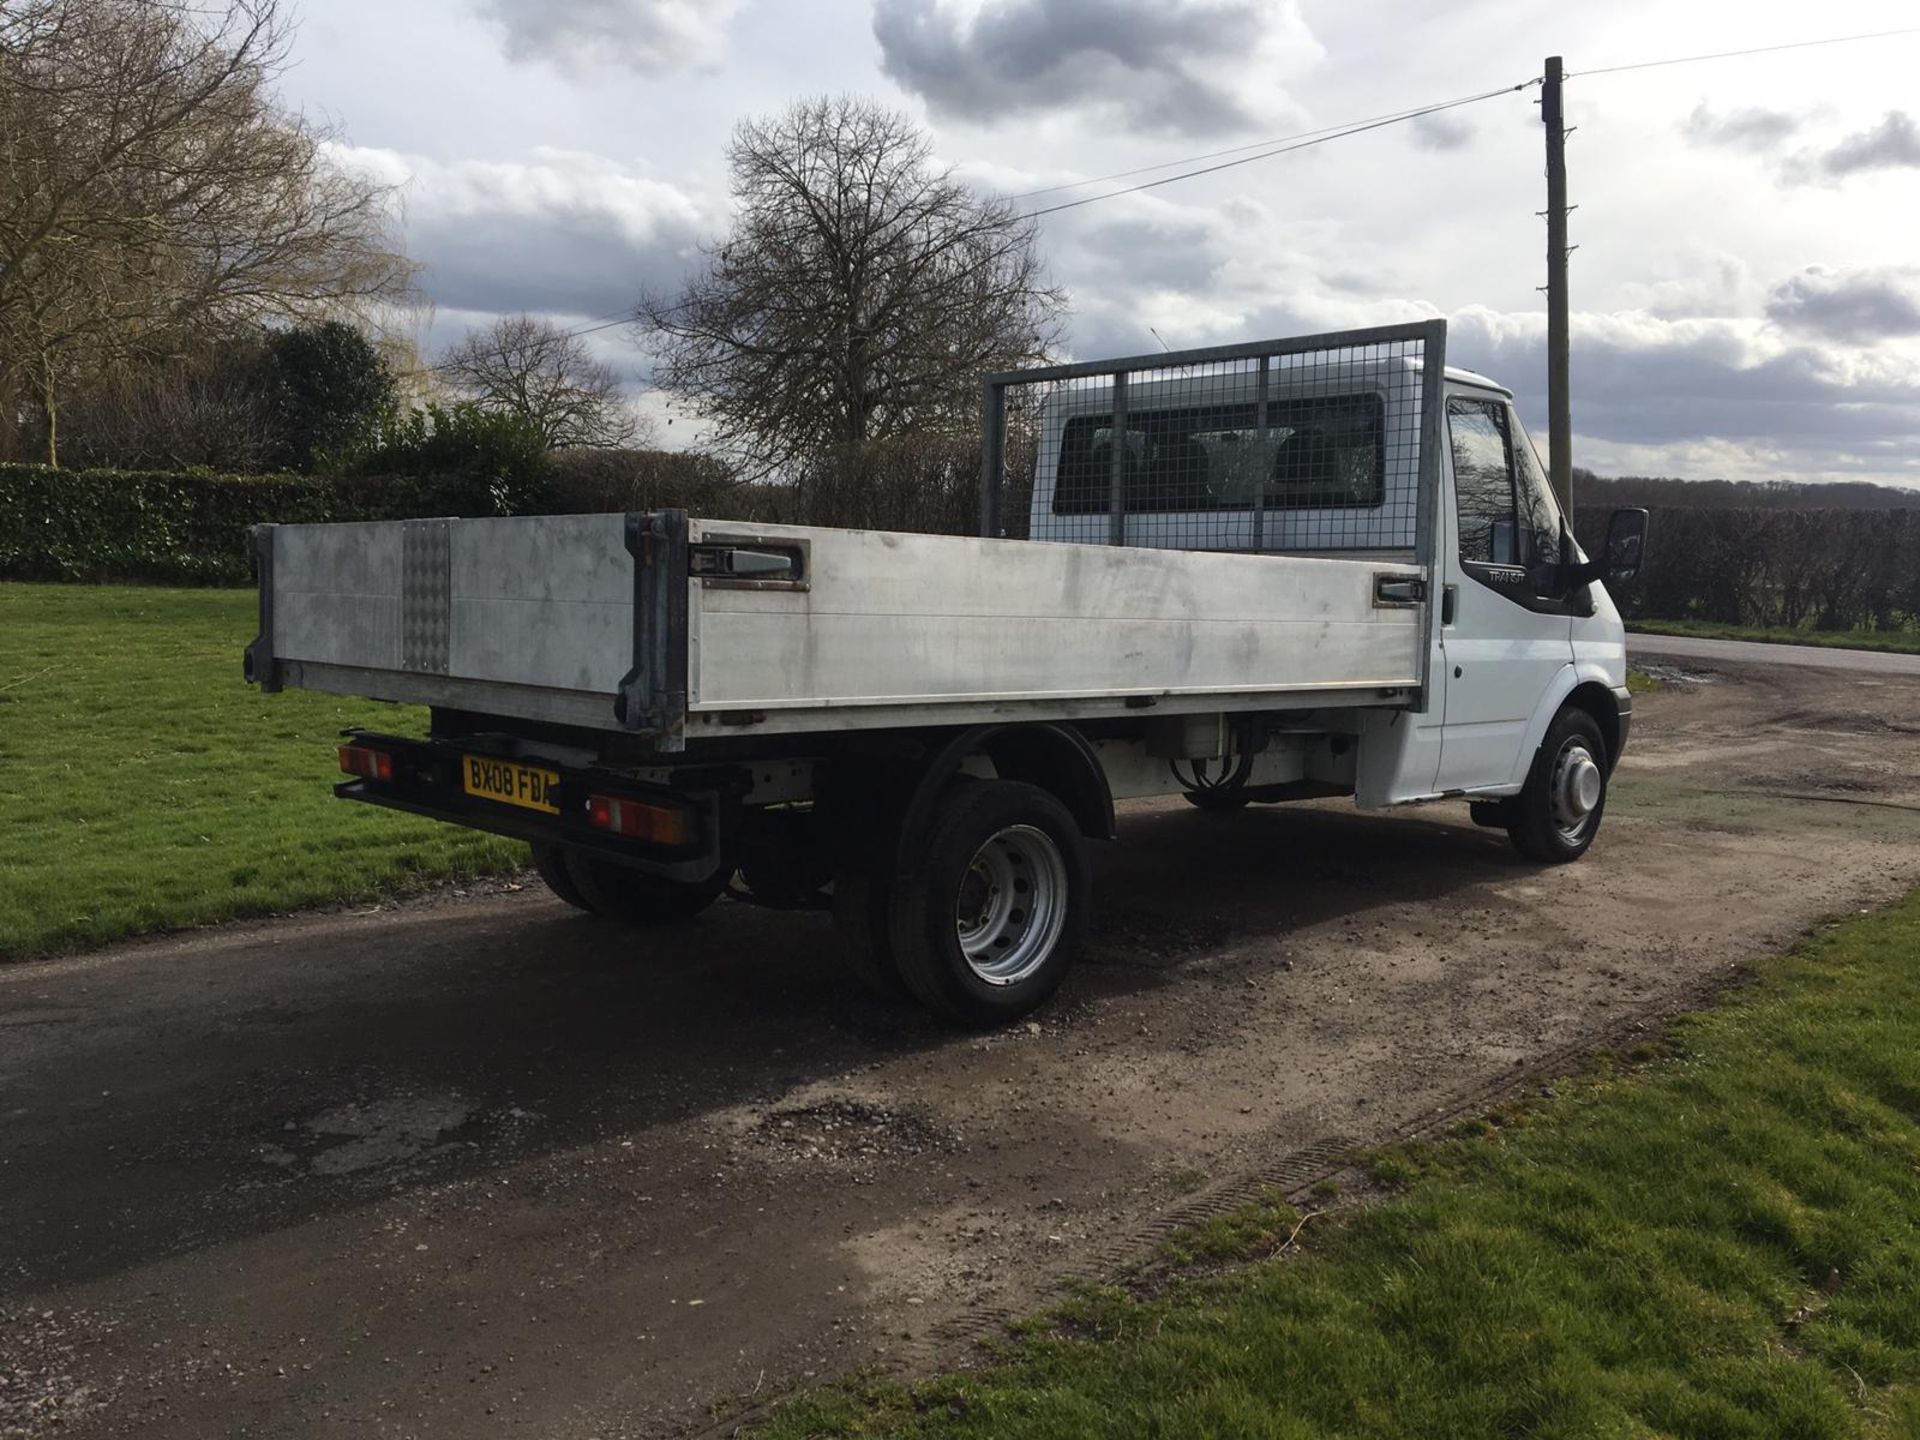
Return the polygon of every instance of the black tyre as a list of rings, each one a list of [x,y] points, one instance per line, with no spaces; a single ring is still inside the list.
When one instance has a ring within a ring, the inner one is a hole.
[[[577,910],[592,910],[578,886],[574,884],[574,875],[566,866],[566,852],[550,845],[535,845],[534,850],[534,870],[546,887]]]
[[[566,871],[585,908],[603,918],[641,926],[668,924],[689,920],[710,906],[725,890],[731,873],[723,868],[704,881],[690,883],[671,881],[573,849],[565,854]]]
[[[533,852],[534,867],[541,880],[555,896],[569,905],[582,910],[591,909],[575,883],[563,851],[556,847],[534,847]]]
[[[893,887],[889,931],[900,976],[913,995],[939,1014],[968,1025],[986,1027],[1016,1018],[1039,1006],[1058,986],[1080,945],[1092,882],[1086,848],[1074,818],[1053,795],[1035,786],[1014,781],[981,781],[953,786],[943,797],[929,825],[918,875]]]
[[[1542,863],[1565,863],[1583,856],[1597,834],[1605,808],[1608,780],[1607,753],[1599,726],[1588,712],[1569,706],[1556,715],[1536,755],[1523,790],[1507,802],[1507,828],[1511,840],[1524,857]]]
[[[1213,788],[1182,791],[1183,798],[1191,805],[1200,810],[1211,813],[1228,813],[1246,808],[1251,802],[1251,798],[1243,786],[1223,786]]]
[[[892,890],[888,869],[877,856],[844,863],[836,873],[833,883],[833,914],[839,937],[839,957],[850,974],[875,993],[894,1000],[907,995],[895,958],[888,925]]]

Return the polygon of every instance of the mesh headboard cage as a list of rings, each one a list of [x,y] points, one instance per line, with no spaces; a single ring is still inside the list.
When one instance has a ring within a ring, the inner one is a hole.
[[[1445,321],[1423,323],[1020,371],[988,377],[985,388],[982,533],[1004,534],[1001,500],[1009,479],[1005,468],[1007,415],[1017,414],[1032,431],[1031,516],[1030,539],[1164,548],[1342,554],[1366,552],[1426,559],[1437,476],[1440,407],[1445,361]]]

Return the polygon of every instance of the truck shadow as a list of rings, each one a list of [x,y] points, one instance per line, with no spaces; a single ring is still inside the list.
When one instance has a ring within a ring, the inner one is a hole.
[[[1094,967],[1176,973],[1189,956],[1367,912],[1383,905],[1412,903],[1506,878],[1526,866],[1501,832],[1471,826],[1462,807],[1386,816],[1360,814],[1341,801],[1322,805],[1281,805],[1215,815],[1158,805],[1120,812],[1121,837],[1100,866],[1098,919],[1084,962]]]
[[[222,1241],[298,1225],[363,1205],[618,1138],[669,1167],[686,1162],[687,1121],[774,1107],[797,1088],[927,1052],[976,1044],[904,1003],[871,996],[840,970],[827,917],[725,905],[680,930],[637,933],[532,898],[356,924],[311,924],[49,976],[37,999],[61,1037],[0,1074],[12,1162],[0,1169],[0,1297],[91,1278]],[[1161,807],[1123,813],[1123,843],[1103,857],[1096,888],[1101,910],[1085,965],[1040,1020],[1050,1028],[1072,1027],[1076,1010],[1110,996],[1165,986],[1214,950],[1287,929],[1500,882],[1518,866],[1501,835],[1424,817],[1272,809],[1222,816]]]

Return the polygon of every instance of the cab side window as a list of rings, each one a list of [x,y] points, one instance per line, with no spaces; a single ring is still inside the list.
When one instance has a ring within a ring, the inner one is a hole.
[[[1520,564],[1555,563],[1560,557],[1560,513],[1545,473],[1529,438],[1517,417],[1508,410],[1507,415],[1511,448],[1515,458],[1515,479],[1521,549]]]
[[[1462,561],[1509,565],[1519,563],[1518,555],[1513,458],[1504,407],[1489,401],[1455,398],[1448,402],[1460,552]]]
[[[1560,519],[1557,507],[1531,442],[1505,402],[1457,398],[1448,403],[1461,560],[1480,563],[1529,566],[1558,560]]]

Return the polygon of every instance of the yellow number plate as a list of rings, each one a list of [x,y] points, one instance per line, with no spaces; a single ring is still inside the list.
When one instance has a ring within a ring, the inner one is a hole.
[[[560,778],[558,773],[545,769],[490,757],[468,755],[463,758],[463,789],[468,794],[551,814],[560,813],[556,799]]]

